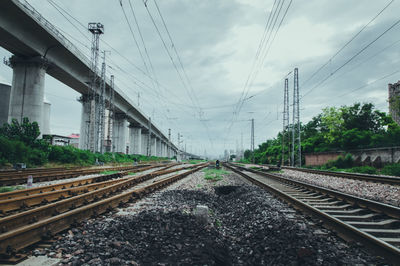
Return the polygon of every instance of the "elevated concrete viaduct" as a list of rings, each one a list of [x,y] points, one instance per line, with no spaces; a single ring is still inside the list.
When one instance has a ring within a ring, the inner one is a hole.
[[[10,99],[9,122],[13,117],[19,120],[23,117],[28,117],[32,121],[37,121],[42,129],[43,121],[44,79],[46,73],[82,94],[81,100],[82,106],[81,129],[81,136],[83,136],[86,128],[89,115],[88,103],[85,99],[90,89],[89,85],[91,69],[89,60],[66,38],[49,22],[24,0],[5,0],[0,2],[0,46],[14,54],[9,60],[9,64],[13,69],[13,79]],[[134,106],[129,98],[119,88],[114,87],[115,95],[114,102],[118,116],[113,129],[114,151],[126,153],[146,154],[148,142],[153,155],[164,155],[161,151],[161,142],[168,146],[171,157],[177,154],[178,149],[168,139],[155,125],[151,123],[151,141],[147,142],[146,130],[149,124],[149,118]],[[106,80],[106,88],[107,100],[111,90],[110,81]],[[80,148],[85,148],[85,140],[81,140]]]

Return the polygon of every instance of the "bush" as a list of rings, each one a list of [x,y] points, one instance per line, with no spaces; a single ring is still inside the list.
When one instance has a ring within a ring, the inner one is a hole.
[[[382,168],[381,173],[381,174],[388,175],[396,176],[400,176],[400,164],[390,164],[392,165],[387,165]]]
[[[347,154],[343,157],[342,155],[337,158],[336,160],[332,160],[328,161],[325,165],[326,168],[330,169],[334,167],[337,168],[350,168],[353,166],[353,162],[354,162],[351,154]]]
[[[362,166],[358,167],[355,167],[351,168],[349,172],[357,173],[370,174],[377,174],[377,169],[373,167],[369,166]]]

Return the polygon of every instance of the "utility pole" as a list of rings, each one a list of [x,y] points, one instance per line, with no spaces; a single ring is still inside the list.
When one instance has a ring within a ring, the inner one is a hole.
[[[295,145],[297,139],[298,151],[297,159],[298,163],[298,166],[301,167],[301,134],[300,123],[299,92],[298,72],[298,68],[294,68],[294,81],[293,102],[293,121],[292,128],[293,126],[292,135],[292,166],[296,166],[295,157]]]
[[[282,160],[281,164],[282,166],[285,165],[285,144],[286,130],[288,129],[289,125],[289,91],[288,78],[286,78],[284,84],[284,103],[283,118],[283,122],[282,141]],[[288,138],[288,146],[289,144],[290,140]],[[289,156],[288,155],[288,160],[290,160]],[[290,149],[288,147],[288,153]]]
[[[255,118],[251,119],[251,144],[252,158],[252,162],[254,165],[254,119]]]
[[[92,33],[91,56],[91,63],[89,75],[90,77],[90,88],[88,100],[90,101],[90,112],[88,124],[88,132],[85,133],[86,142],[90,151],[95,152],[97,144],[96,129],[96,121],[100,118],[96,116],[96,102],[97,94],[98,80],[97,67],[98,63],[99,43],[99,39],[100,35],[104,33],[104,28],[103,24],[99,23],[88,23],[88,30]]]

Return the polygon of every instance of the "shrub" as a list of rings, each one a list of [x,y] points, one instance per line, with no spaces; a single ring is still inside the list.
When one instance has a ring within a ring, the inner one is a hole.
[[[400,164],[390,164],[392,165],[387,165],[382,168],[381,173],[385,175],[400,176]]]
[[[353,162],[354,162],[351,154],[347,154],[343,157],[341,154],[336,160],[331,160],[326,163],[325,166],[329,169],[334,167],[339,168],[350,168],[353,166]]]
[[[361,166],[359,167],[355,167],[351,168],[349,172],[357,173],[372,174],[377,174],[377,169],[373,167],[369,166]]]

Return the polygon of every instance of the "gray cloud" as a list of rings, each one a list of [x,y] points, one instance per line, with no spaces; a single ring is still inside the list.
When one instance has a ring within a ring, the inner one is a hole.
[[[183,134],[187,147],[191,146],[193,152],[217,155],[223,153],[223,149],[236,149],[236,143],[240,143],[242,133],[245,149],[250,143],[250,118],[255,118],[256,144],[275,136],[281,128],[281,116],[283,92],[283,77],[295,67],[299,67],[300,85],[374,16],[385,6],[381,1],[342,0],[338,1],[319,0],[305,1],[294,1],[264,63],[247,96],[256,95],[246,101],[228,135],[226,131],[247,77],[273,1],[223,0],[219,1],[203,0],[186,1],[180,0],[157,1],[161,10],[199,102],[203,109],[202,121],[179,78],[141,1],[132,1],[158,81],[163,85],[159,89],[144,73],[145,69],[117,0],[82,1],[72,0],[67,2],[54,0],[85,24],[97,20],[105,25],[105,33],[103,39],[136,65],[136,68],[114,52],[107,57],[112,66],[107,73],[116,75],[116,83],[131,98],[137,101],[137,92],[141,93],[141,108],[147,115],[151,115],[165,133],[171,127],[175,142],[178,131]],[[386,101],[387,83],[398,81],[400,75],[394,75],[343,97],[339,96],[392,72],[398,68],[399,44],[391,47],[353,70],[354,67],[397,40],[400,27],[396,27],[388,33],[353,61],[302,99],[301,106],[302,121],[306,122],[327,106],[348,105],[358,101],[373,101],[382,111],[387,111]],[[53,133],[67,134],[78,131],[80,120],[80,104],[75,100],[79,95],[51,77],[46,77],[46,97],[52,102],[51,125]],[[309,90],[396,21],[399,5],[396,1],[369,27],[312,80],[300,88],[302,95]],[[51,22],[85,45],[80,44],[67,35],[80,49],[89,54],[90,41],[83,36],[46,1],[39,0],[28,1]],[[165,40],[168,40],[152,0],[148,0],[148,5]],[[4,65],[0,65],[0,78],[11,83],[12,70]],[[139,40],[127,0],[123,3],[136,36]],[[0,48],[0,56],[10,57],[10,53]],[[90,39],[90,35],[83,28],[79,29]],[[101,43],[101,49],[111,49]],[[196,98],[190,91],[190,97]]]

